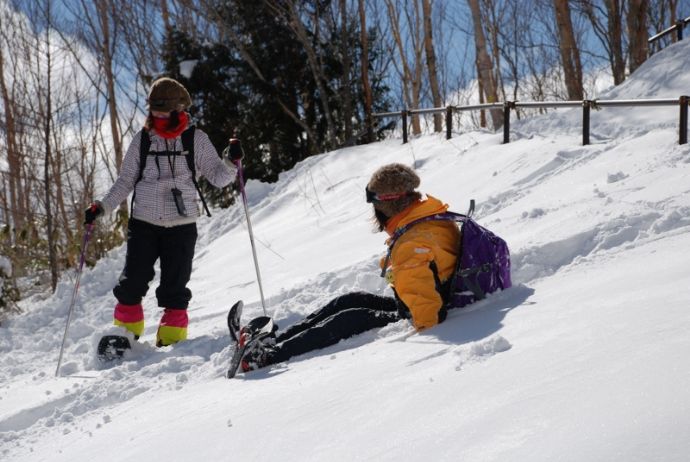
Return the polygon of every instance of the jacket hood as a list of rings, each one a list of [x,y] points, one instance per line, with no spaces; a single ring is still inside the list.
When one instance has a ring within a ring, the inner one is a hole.
[[[391,236],[395,233],[396,229],[412,222],[418,219],[437,214],[446,212],[449,206],[432,196],[426,194],[426,199],[419,199],[391,218],[386,225],[386,232]]]

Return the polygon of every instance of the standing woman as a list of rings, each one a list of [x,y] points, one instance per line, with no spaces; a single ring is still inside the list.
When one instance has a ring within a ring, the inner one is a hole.
[[[142,301],[154,276],[154,264],[160,258],[160,284],[156,290],[157,305],[164,309],[156,336],[156,346],[169,345],[186,339],[188,322],[187,310],[192,294],[187,285],[191,275],[197,233],[196,220],[200,215],[198,196],[202,198],[195,179],[195,171],[217,188],[225,187],[234,180],[237,170],[234,164],[239,158],[223,161],[206,134],[190,124],[190,117],[186,110],[191,104],[191,98],[184,86],[174,79],[163,77],[153,83],[147,99],[149,113],[144,128],[135,135],[124,157],[119,177],[101,201],[96,201],[85,211],[85,224],[91,224],[100,215],[112,213],[132,192],[131,215],[128,224],[126,261],[118,283],[113,290],[117,302],[114,312],[114,324],[132,332],[137,339],[144,332],[144,315]]]

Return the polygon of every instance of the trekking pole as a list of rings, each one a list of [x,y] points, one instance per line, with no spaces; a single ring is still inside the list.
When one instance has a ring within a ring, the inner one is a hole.
[[[94,226],[93,222],[86,225],[86,231],[84,235],[76,281],[73,289],[72,296],[68,312],[68,316],[66,325],[59,354],[58,362],[55,374],[58,378],[68,331],[72,316],[77,294],[78,292],[82,271],[85,260],[86,249]]]
[[[258,261],[250,217],[248,207],[247,199],[244,186],[243,171],[241,159],[238,159],[236,163],[238,171],[238,177],[241,195],[247,222],[247,226],[250,240],[254,263],[261,300],[263,311],[265,316],[268,316],[264,297],[259,266]],[[239,146],[239,139],[232,139],[230,142],[232,150],[234,142]]]

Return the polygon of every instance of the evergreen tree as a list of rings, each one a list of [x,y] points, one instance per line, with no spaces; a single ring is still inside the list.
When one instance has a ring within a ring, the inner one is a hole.
[[[313,73],[308,65],[304,42],[299,41],[287,21],[263,2],[228,0],[220,3],[215,19],[220,40],[199,42],[171,28],[165,41],[165,67],[168,74],[181,81],[191,93],[194,104],[191,109],[198,126],[208,133],[217,151],[223,151],[231,135],[237,135],[242,141],[246,156],[243,163],[247,177],[276,182],[279,174],[307,157],[338,146],[330,146],[323,101],[326,97],[339,145],[352,144],[364,133],[363,96],[359,79],[355,76],[348,77],[349,91],[355,107],[351,122],[355,133],[360,135],[347,140],[342,99],[342,50],[349,50],[351,61],[357,65],[360,46],[356,27],[348,27],[347,46],[340,46],[344,35],[338,30],[321,30],[321,38],[308,33],[309,46],[319,57],[326,95],[321,94]],[[389,110],[388,90],[380,76],[373,73],[372,83],[377,110]],[[372,31],[370,45],[370,60],[372,67],[383,58],[381,43]],[[215,205],[228,205],[233,199],[207,189],[205,196]],[[196,60],[191,74],[180,75],[180,62]],[[331,0],[321,0],[318,6],[324,9]]]

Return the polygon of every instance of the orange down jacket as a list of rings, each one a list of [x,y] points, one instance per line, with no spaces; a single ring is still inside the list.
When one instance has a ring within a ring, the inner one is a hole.
[[[386,272],[386,276],[399,298],[409,310],[414,327],[419,330],[435,326],[439,321],[439,312],[443,306],[443,299],[438,287],[434,272],[441,283],[445,283],[454,271],[460,243],[460,232],[455,222],[445,221],[428,221],[413,225],[395,241],[388,260],[382,258],[381,265]],[[424,217],[447,211],[448,207],[437,199],[427,195],[426,199],[422,199],[414,203],[390,219],[386,226],[387,233],[392,237],[398,228]]]

